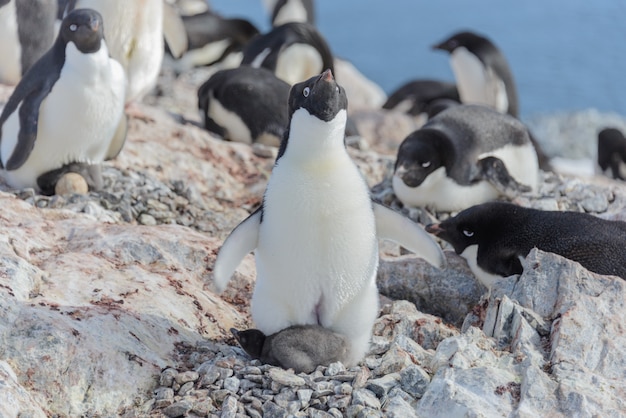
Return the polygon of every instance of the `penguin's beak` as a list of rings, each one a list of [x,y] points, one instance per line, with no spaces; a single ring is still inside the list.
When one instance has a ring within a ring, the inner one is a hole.
[[[238,341],[240,341],[240,334],[238,330],[234,328],[230,328],[230,331],[237,340]]]
[[[441,228],[441,224],[430,224],[425,227],[425,229],[426,231],[436,236],[439,236],[444,230],[445,229]]]
[[[320,76],[320,80],[327,82],[332,82],[334,79],[332,72],[330,69],[326,69]]]

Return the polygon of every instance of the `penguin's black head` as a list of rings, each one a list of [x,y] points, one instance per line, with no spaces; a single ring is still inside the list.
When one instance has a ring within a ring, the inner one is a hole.
[[[432,49],[437,49],[446,51],[451,53],[458,47],[462,46],[472,51],[480,48],[486,43],[492,44],[488,39],[472,32],[464,31],[455,34],[443,41],[432,46]]]
[[[409,135],[400,145],[394,169],[394,175],[400,177],[405,184],[410,187],[416,187],[422,184],[427,177],[434,171],[443,165],[443,161],[439,147],[437,145],[441,138],[439,132],[429,129],[420,129]]]
[[[230,330],[234,337],[235,337],[242,348],[251,358],[256,359],[260,359],[265,341],[266,337],[260,330],[256,329],[251,329],[244,331],[239,331],[232,327]]]
[[[518,224],[522,209],[513,204],[502,202],[490,202],[470,207],[460,212],[455,216],[449,218],[438,224],[431,224],[426,226],[426,231],[435,235],[451,244],[457,254],[461,254],[468,246],[477,245],[500,236],[507,233],[509,224]]]
[[[289,97],[289,115],[291,119],[294,112],[301,108],[305,109],[312,115],[323,121],[328,122],[334,119],[340,110],[347,110],[347,97],[344,89],[335,82],[331,69],[327,69],[321,75],[313,77],[303,82],[294,85],[291,89]]]
[[[603,128],[598,134],[598,163],[602,170],[606,170],[610,167],[616,166],[623,162],[626,162],[626,138],[620,129],[613,128]],[[614,177],[617,177],[614,172]]]
[[[84,53],[90,53],[97,52],[100,48],[103,37],[103,20],[101,16],[97,11],[90,9],[77,9],[70,12],[63,20],[59,35],[65,44],[72,42],[76,45],[77,49]]]

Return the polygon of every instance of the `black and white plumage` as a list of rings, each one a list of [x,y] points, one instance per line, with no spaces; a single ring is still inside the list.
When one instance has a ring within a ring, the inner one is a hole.
[[[314,0],[274,0],[266,3],[274,3],[272,4],[267,4],[271,11],[271,22],[273,26],[279,26],[286,23],[295,22],[305,22],[314,25],[315,23],[315,13]]]
[[[537,189],[539,174],[537,156],[526,127],[516,119],[484,106],[472,105],[457,105],[442,111],[421,128],[408,136],[399,146],[392,184],[396,196],[407,206],[429,207],[438,211],[457,211],[473,205],[493,200],[502,195],[509,196]]]
[[[57,11],[57,0],[5,0],[0,3],[0,58],[0,83],[16,85],[22,76],[53,44],[55,37],[55,26]]]
[[[334,71],[334,65],[333,56],[327,42],[314,26],[307,23],[292,22],[274,28],[268,33],[258,36],[250,41],[244,50],[242,65],[249,65],[255,67],[264,67],[274,72],[277,77],[292,85],[307,79],[327,69]]]
[[[219,135],[228,140],[247,143],[259,142],[268,145],[279,146],[287,127],[288,121],[288,101],[290,86],[278,78],[270,71],[264,68],[255,68],[248,66],[242,66],[237,68],[219,71],[210,77],[198,90],[198,105],[203,114],[206,129]]]
[[[626,180],[626,138],[621,130],[614,128],[605,128],[598,133],[597,162],[602,173],[615,179]]]
[[[231,332],[244,350],[252,359],[258,359],[263,363],[281,367],[285,369],[293,369],[295,373],[309,373],[315,370],[317,366],[323,365],[327,366],[331,363],[339,361],[345,362],[350,352],[348,339],[342,335],[317,325],[295,325],[287,328],[271,335],[267,336],[257,329],[252,329],[241,331],[231,328]]]
[[[455,78],[461,101],[465,104],[482,104],[493,108],[502,113],[507,113],[515,117],[519,116],[519,107],[517,91],[512,72],[504,55],[495,45],[492,41],[485,37],[469,31],[465,31],[454,34],[440,43],[436,44],[432,48],[447,51],[450,55],[450,62]]]
[[[574,212],[544,211],[521,207],[510,203],[500,202],[491,202],[469,208],[440,223],[427,226],[427,231],[452,244],[456,253],[466,258],[470,267],[476,276],[485,286],[490,287],[495,280],[515,274],[521,274],[523,270],[520,259],[526,257],[532,248],[537,248],[543,251],[555,253],[580,263],[584,267],[593,272],[605,275],[614,275],[626,279],[626,222],[605,220],[589,214]]]
[[[440,106],[444,100],[449,100],[453,103],[460,103],[459,93],[455,84],[444,81],[423,79],[425,80],[414,80],[403,85],[389,95],[387,101],[381,106],[385,109],[403,112],[413,116],[418,116],[424,113],[433,116],[441,110],[437,107],[438,111],[431,110],[432,106]]]
[[[102,19],[98,12],[87,9],[71,12],[62,22],[60,32],[52,48],[32,66],[16,87],[0,116],[0,162],[3,168],[2,175],[10,186],[18,188],[31,187],[51,194],[55,184],[50,184],[56,177],[45,174],[53,171],[62,174],[63,167],[78,165],[96,165],[117,155],[123,146],[126,133],[126,119],[123,112],[126,83],[123,70],[117,61],[110,58],[103,38]],[[92,186],[98,186],[98,178]]]
[[[293,325],[320,325],[345,336],[350,342],[351,349],[346,362],[351,365],[359,361],[367,350],[378,308],[378,293],[376,285],[376,275],[378,264],[378,238],[392,239],[438,267],[445,261],[441,249],[420,226],[388,208],[372,202],[366,182],[347,152],[344,141],[347,112],[346,92],[335,81],[329,69],[323,74],[292,86],[289,98],[289,129],[282,142],[264,197],[262,206],[233,230],[219,251],[213,270],[214,281],[218,290],[223,290],[243,257],[254,249],[257,269],[257,278],[251,305],[252,317],[257,328],[268,336]]]

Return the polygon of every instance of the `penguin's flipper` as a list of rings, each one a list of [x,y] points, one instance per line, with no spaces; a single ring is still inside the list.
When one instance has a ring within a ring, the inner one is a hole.
[[[261,208],[259,208],[237,226],[226,239],[219,251],[213,269],[213,276],[218,292],[223,292],[232,275],[243,258],[257,247],[258,237],[262,214]]]
[[[128,125],[128,118],[126,114],[123,114],[120,119],[118,126],[109,146],[107,153],[105,157],[105,162],[114,158],[119,154],[125,143],[127,135]]]
[[[487,181],[497,190],[505,196],[512,198],[516,197],[521,193],[528,192],[532,190],[530,186],[526,185],[520,183],[511,176],[502,160],[496,157],[490,156],[478,161],[479,172],[482,179]]]
[[[443,252],[437,243],[421,226],[402,215],[378,203],[373,202],[373,206],[376,225],[377,237],[380,239],[388,239],[395,242],[423,258],[432,265],[438,268],[442,268],[445,264],[445,258]]]
[[[180,58],[185,51],[186,53],[188,46],[188,39],[183,20],[174,7],[165,1],[163,1],[163,35],[171,53],[174,58]]]

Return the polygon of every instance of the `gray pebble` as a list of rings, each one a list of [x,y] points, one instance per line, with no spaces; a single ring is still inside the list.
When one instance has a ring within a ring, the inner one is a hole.
[[[370,380],[367,384],[366,388],[372,391],[378,396],[382,398],[388,393],[390,389],[398,385],[400,378],[400,373],[391,373],[393,374],[386,375],[379,378]]]
[[[328,366],[325,372],[326,377],[327,376],[334,376],[345,371],[346,371],[346,369],[344,365],[340,362],[335,362],[328,365]]]
[[[238,402],[236,398],[232,396],[228,396],[223,402],[222,407],[221,418],[234,418],[237,416],[238,406]]]
[[[189,412],[192,409],[193,405],[190,401],[184,400],[172,404],[164,409],[163,412],[166,416],[171,418],[183,416]]]
[[[431,378],[425,370],[416,365],[410,365],[400,372],[400,384],[402,389],[409,394],[420,399],[422,397],[430,383]]]
[[[240,380],[235,377],[229,377],[225,379],[224,378],[223,388],[232,392],[236,394],[239,389],[240,385]]]
[[[171,368],[167,368],[161,373],[160,380],[159,382],[161,386],[170,387],[171,387],[175,378],[178,374],[178,370]]]
[[[331,408],[344,409],[348,406],[350,405],[351,400],[351,396],[349,395],[333,395],[328,398],[327,405]]]
[[[283,418],[287,417],[288,413],[287,413],[286,409],[279,406],[275,403],[271,401],[263,403],[262,414],[263,418]]]
[[[157,389],[156,389],[154,393],[155,393],[155,397],[157,400],[166,399],[173,399],[174,397],[174,390],[169,387],[161,387]]]
[[[367,408],[380,409],[381,405],[380,401],[373,392],[367,389],[355,389],[352,394],[352,405],[361,405]]]
[[[340,395],[348,395],[352,393],[353,389],[351,385],[346,383],[342,383],[342,384],[335,386],[334,391],[335,394]]]
[[[191,382],[184,383],[177,392],[179,396],[184,396],[186,395],[192,390],[194,386],[194,382],[190,381]]]
[[[301,386],[305,385],[305,380],[301,377],[296,375],[292,372],[286,371],[280,368],[271,368],[268,373],[269,376],[272,381],[284,386]]]

